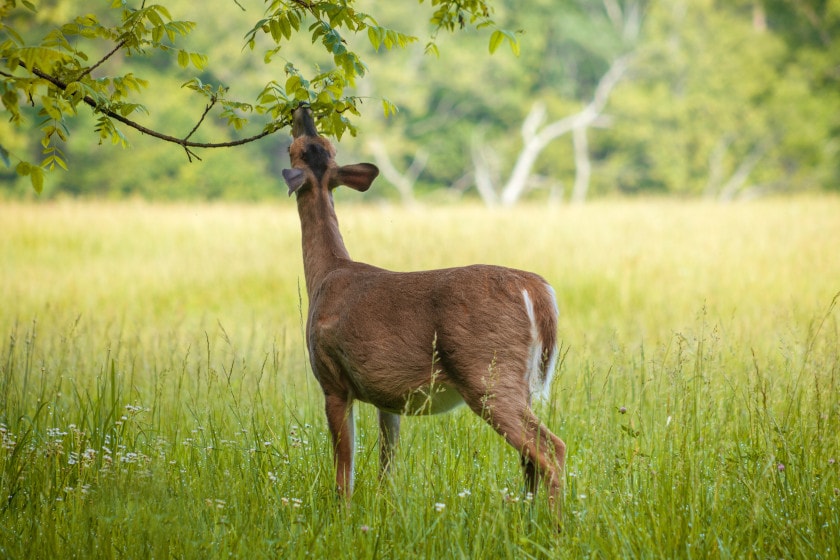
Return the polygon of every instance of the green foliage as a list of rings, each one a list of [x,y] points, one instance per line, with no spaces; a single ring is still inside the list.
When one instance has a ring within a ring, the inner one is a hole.
[[[0,98],[5,119],[0,119],[0,176],[3,196],[21,196],[33,192],[16,177],[17,163],[26,161],[45,170],[71,168],[71,173],[45,174],[43,197],[63,193],[117,196],[163,192],[189,199],[206,195],[251,199],[273,194],[288,136],[252,143],[288,126],[290,111],[303,101],[313,106],[322,132],[345,141],[338,149],[343,161],[367,159],[366,140],[384,143],[397,170],[407,169],[420,151],[430,156],[416,186],[420,195],[436,190],[451,198],[472,187],[476,146],[487,148],[495,182],[505,181],[523,144],[519,130],[535,101],[546,105],[548,122],[576,113],[589,102],[601,77],[617,57],[629,55],[630,68],[612,94],[603,116],[588,132],[592,195],[654,193],[727,199],[780,191],[789,192],[839,188],[840,87],[836,71],[840,24],[838,2],[725,1],[707,0],[687,3],[684,8],[641,0],[535,0],[524,7],[513,1],[376,3],[368,0],[313,2],[243,0],[215,8],[114,3],[113,9],[96,9],[75,0],[33,12],[20,2],[5,2],[0,20]],[[545,198],[547,189],[568,195],[577,165],[569,135],[553,140],[535,163],[531,196]],[[155,132],[181,147],[172,158],[146,140]],[[219,156],[199,147],[245,145]],[[198,158],[215,161],[203,171],[185,169]],[[201,177],[197,183],[149,184],[185,177]],[[367,197],[390,196],[388,187],[373,189]],[[360,122],[365,126],[364,140],[352,141]],[[142,125],[141,135],[132,131],[126,120]],[[135,147],[128,153],[112,149],[110,145]],[[120,169],[133,169],[134,177],[122,177]]]
[[[765,2],[768,27],[762,31],[752,11],[757,2],[690,2],[682,9],[667,3],[615,2],[622,10],[611,14],[601,1],[530,2],[527,10],[500,3],[498,19],[505,27],[527,29],[521,38],[521,56],[515,59],[500,51],[486,64],[477,63],[484,46],[469,36],[459,36],[458,49],[432,67],[405,56],[401,64],[376,69],[377,90],[395,83],[400,86],[391,99],[402,109],[399,116],[365,133],[384,138],[397,168],[406,170],[418,149],[431,154],[420,182],[434,187],[470,184],[473,148],[477,143],[492,149],[490,174],[504,182],[522,146],[519,129],[536,100],[547,105],[547,120],[557,120],[579,111],[591,98],[601,77],[618,56],[629,55],[630,69],[611,96],[603,118],[587,133],[592,167],[591,193],[599,195],[649,193],[728,198],[756,196],[770,192],[835,189],[840,182],[837,160],[840,99],[831,45],[814,40],[814,24],[831,38],[840,28],[829,4],[814,6],[814,17],[781,2]],[[551,143],[536,162],[533,197],[546,198],[546,185],[569,193],[576,167],[569,135]]]
[[[36,116],[41,126],[43,152],[40,164],[34,165],[19,157],[18,173],[31,176],[33,188],[39,193],[43,185],[43,169],[51,170],[56,166],[67,169],[62,150],[54,143],[56,135],[63,142],[67,141],[67,119],[75,115],[83,102],[99,114],[96,130],[101,140],[109,139],[115,144],[127,145],[126,138],[113,122],[113,118],[125,118],[146,110],[142,104],[127,101],[133,93],[140,93],[148,83],[129,72],[121,76],[96,78],[93,71],[121,49],[128,55],[151,49],[166,51],[172,48],[177,38],[188,34],[195,26],[190,22],[173,21],[167,9],[159,4],[132,10],[121,2],[114,2],[111,8],[121,13],[120,24],[113,26],[102,25],[95,14],[80,15],[72,21],[50,31],[36,44],[31,44],[4,22],[2,27],[5,37],[0,46],[0,56],[4,62],[5,71],[1,71],[4,105],[14,123],[23,124],[24,119],[19,107],[20,99],[26,99],[37,108]],[[85,39],[117,43],[113,49],[94,63],[89,63],[89,55],[77,47]],[[7,17],[14,6],[13,1],[2,16]],[[34,12],[36,7],[28,3],[27,9]],[[18,72],[21,67],[27,72]]]
[[[602,148],[620,156],[607,158],[604,180],[626,191],[656,190],[730,198],[736,195],[789,189],[832,188],[837,179],[835,143],[831,139],[836,135],[840,97],[819,87],[808,75],[812,72],[793,58],[781,34],[755,28],[754,20],[740,16],[737,7],[726,8],[707,3],[693,3],[682,13],[661,5],[650,9],[648,33],[676,38],[648,45],[638,54],[636,76],[617,93],[612,107],[616,118],[632,120],[634,126],[617,126],[605,136]]]

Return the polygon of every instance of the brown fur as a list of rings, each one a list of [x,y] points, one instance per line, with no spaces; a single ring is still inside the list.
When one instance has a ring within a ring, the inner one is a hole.
[[[527,489],[535,493],[538,479],[542,478],[558,508],[566,445],[533,415],[527,373],[530,349],[537,343],[541,352],[538,374],[545,380],[557,354],[557,315],[553,292],[542,278],[532,273],[497,266],[481,265],[417,272],[392,272],[351,260],[339,231],[331,190],[342,183],[358,190],[366,190],[379,171],[369,163],[340,167],[334,161],[335,150],[327,140],[308,131],[315,130],[310,111],[302,107],[295,112],[295,140],[290,148],[291,170],[284,171],[290,191],[296,194],[302,230],[303,257],[309,305],[306,332],[311,365],[325,395],[325,408],[334,444],[337,487],[349,498],[353,482],[353,431],[352,402],[357,399],[375,405],[380,411],[381,446],[380,459],[383,472],[388,469],[399,434],[399,414],[443,412],[461,399],[477,414],[481,416],[522,455]],[[524,304],[524,289],[533,303],[534,330]],[[539,341],[532,339],[536,329]]]

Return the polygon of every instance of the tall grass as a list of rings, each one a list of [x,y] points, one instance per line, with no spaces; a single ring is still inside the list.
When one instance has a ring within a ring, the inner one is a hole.
[[[548,401],[538,405],[538,415],[569,444],[564,513],[559,527],[544,501],[524,496],[515,452],[470,412],[405,420],[396,467],[390,479],[379,481],[375,415],[366,404],[357,409],[357,490],[350,508],[334,496],[332,462],[319,389],[307,367],[301,319],[305,311],[297,216],[291,203],[274,206],[162,206],[133,203],[10,204],[0,208],[0,436],[0,558],[96,557],[319,557],[390,558],[773,557],[837,558],[840,539],[840,252],[840,199],[816,197],[727,206],[674,202],[598,203],[582,208],[523,208],[503,213],[470,206],[415,210],[339,204],[339,218],[352,255],[385,267],[408,270],[487,261],[539,271],[556,287],[561,309],[560,337],[570,349]]]

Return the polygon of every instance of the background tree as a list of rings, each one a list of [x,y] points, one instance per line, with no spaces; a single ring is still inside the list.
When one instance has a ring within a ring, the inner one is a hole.
[[[323,127],[347,139],[352,126],[364,126],[364,142],[345,142],[340,148],[345,157],[390,160],[399,188],[372,189],[364,197],[400,200],[478,196],[478,184],[494,185],[496,198],[510,178],[527,143],[520,133],[534,107],[545,107],[546,124],[581,113],[594,98],[598,85],[615,61],[632,52],[626,68],[585,135],[568,132],[547,143],[531,162],[519,199],[645,193],[730,199],[766,193],[840,189],[840,100],[837,31],[840,26],[840,0],[534,0],[525,7],[512,0],[494,0],[491,15],[499,27],[486,28],[480,11],[471,26],[469,12],[458,34],[436,33],[435,12],[445,4],[359,0],[349,4],[356,14],[376,14],[358,32],[336,25],[343,41],[328,43],[341,52],[351,52],[366,65],[345,88],[325,93],[332,72],[345,72],[319,34],[312,43],[314,17],[307,13],[297,32],[281,2],[232,1],[212,9],[188,6],[171,7],[172,20],[195,20],[195,29],[167,49],[144,47],[143,53],[119,50],[90,74],[102,81],[133,74],[149,81],[139,94],[129,89],[123,110],[140,101],[149,113],[130,113],[148,126],[183,140],[218,93],[216,103],[189,140],[200,142],[231,142],[283,126],[283,111],[297,103],[297,96],[349,105],[320,105]],[[183,147],[168,145],[116,125],[136,150],[115,149],[95,130],[103,113],[82,109],[75,115],[62,113],[68,144],[53,134],[53,142],[73,171],[50,174],[43,196],[72,195],[257,199],[280,194],[275,181],[285,158],[286,134],[228,150],[192,150],[203,162],[190,164]],[[14,91],[24,125],[0,121],[0,137],[10,168],[0,164],[0,194],[31,197],[30,181],[13,180],[20,160],[41,163],[49,157],[39,141],[49,123],[19,90]],[[12,32],[31,45],[91,7],[77,1],[39,4],[37,15],[21,5],[3,15],[0,44],[17,49]],[[98,39],[85,67],[91,66],[117,43]],[[103,25],[119,25],[125,8],[117,6]],[[223,100],[247,100],[249,104],[225,112]],[[11,94],[6,75],[2,77],[4,104]],[[25,78],[26,65],[16,67],[14,80]],[[71,43],[78,50],[89,42],[79,37]],[[475,166],[476,150],[484,154],[484,163]],[[0,72],[11,73],[4,57]],[[456,16],[449,18],[453,28],[461,26]]]
[[[407,167],[418,148],[431,154],[417,185],[476,186],[492,201],[508,183],[528,143],[520,133],[535,102],[545,106],[549,121],[579,113],[592,98],[600,80],[621,54],[633,52],[627,72],[611,94],[597,123],[609,126],[586,135],[588,159],[577,157],[573,134],[547,143],[526,175],[532,197],[546,197],[545,189],[571,197],[577,184],[579,193],[665,193],[729,199],[766,193],[839,188],[837,157],[840,92],[833,35],[840,12],[840,2],[730,2],[707,0],[650,3],[576,0],[561,2],[532,2],[525,11],[502,2],[498,12],[500,25],[524,28],[519,59],[502,52],[484,65],[476,62],[467,37],[460,36],[458,54],[433,66],[421,59],[401,65],[404,86],[391,99],[404,110],[381,131],[398,166]],[[477,145],[480,163],[473,165]]]
[[[616,93],[611,109],[621,126],[613,126],[598,149],[606,156],[599,179],[601,192],[616,188],[624,192],[665,192],[702,195],[724,199],[768,192],[838,187],[837,140],[840,110],[837,83],[836,53],[818,50],[813,37],[790,38],[791,28],[802,29],[808,18],[796,14],[810,4],[827,34],[837,31],[840,15],[840,2],[779,2],[694,0],[652,4],[646,16],[645,43],[632,80],[624,83]]]

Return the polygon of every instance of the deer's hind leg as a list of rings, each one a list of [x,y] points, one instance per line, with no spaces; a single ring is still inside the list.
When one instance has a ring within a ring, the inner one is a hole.
[[[549,499],[555,501],[558,507],[562,492],[562,481],[566,448],[564,442],[539,421],[530,408],[525,408],[511,417],[494,414],[488,420],[497,432],[501,434],[510,445],[520,453],[524,468],[526,488],[535,494],[540,481],[547,487]]]
[[[532,460],[528,459],[522,454],[520,458],[523,469],[525,480],[525,485],[526,491],[532,495],[536,495],[539,482],[539,474],[536,465]]]
[[[528,387],[498,386],[491,391],[486,390],[479,394],[465,395],[465,400],[470,407],[490,424],[520,454],[525,476],[526,489],[531,492],[535,492],[540,481],[546,486],[549,498],[558,510],[561,506],[562,494],[562,480],[565,461],[566,447],[564,442],[539,421],[529,406]]]

